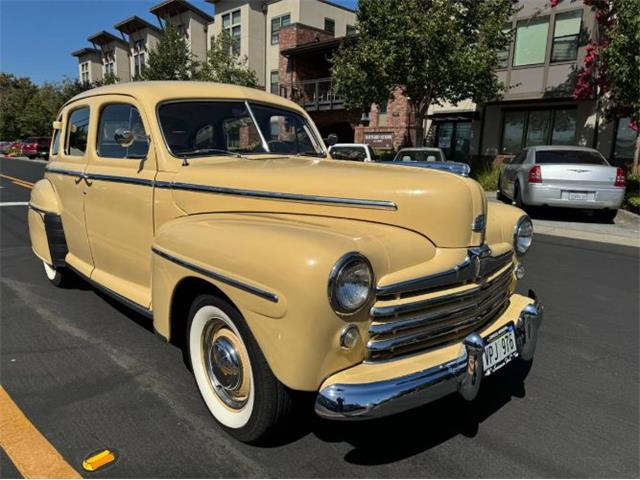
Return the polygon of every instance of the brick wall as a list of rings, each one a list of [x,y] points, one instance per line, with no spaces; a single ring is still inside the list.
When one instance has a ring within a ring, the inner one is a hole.
[[[333,39],[334,37],[328,33],[320,29],[299,23],[294,23],[282,29],[279,35],[279,46],[280,50],[284,50],[305,44],[315,42],[317,38],[320,41]],[[321,75],[326,75],[325,73],[317,72],[317,64],[310,62],[302,62],[296,64],[295,58],[287,58],[280,54],[279,61],[279,69],[280,83],[289,83],[298,81],[302,79],[318,78]]]

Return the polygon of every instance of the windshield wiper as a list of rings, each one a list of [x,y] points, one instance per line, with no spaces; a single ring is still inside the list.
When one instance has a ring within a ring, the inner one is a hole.
[[[175,154],[181,157],[201,156],[214,153],[223,154],[233,156],[240,158],[244,158],[240,153],[234,152],[222,149],[210,148],[203,148],[201,149],[196,149],[177,153]]]

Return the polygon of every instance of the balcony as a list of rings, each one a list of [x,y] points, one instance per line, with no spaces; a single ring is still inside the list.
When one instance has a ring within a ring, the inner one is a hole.
[[[344,101],[332,92],[332,78],[322,78],[320,79],[307,80],[285,84],[281,84],[279,88],[279,94],[284,97],[297,103],[308,111],[320,111],[344,109]]]

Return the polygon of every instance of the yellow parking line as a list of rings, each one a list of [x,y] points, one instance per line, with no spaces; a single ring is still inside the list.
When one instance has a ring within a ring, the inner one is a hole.
[[[32,185],[21,182],[16,181],[12,181],[13,184],[20,186],[24,188],[32,189],[34,188]]]
[[[5,178],[14,182],[19,182],[33,187],[34,185],[35,184],[22,179],[14,177],[4,174],[0,174],[0,177]]]
[[[15,466],[24,478],[82,478],[80,474],[69,464],[65,460],[53,446],[35,427],[12,400],[2,386],[0,386],[0,445],[10,458]]]

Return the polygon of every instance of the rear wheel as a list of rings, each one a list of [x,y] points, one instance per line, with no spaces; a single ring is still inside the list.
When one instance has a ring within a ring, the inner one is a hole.
[[[194,376],[202,397],[214,418],[230,434],[243,442],[255,442],[264,438],[274,431],[291,410],[292,403],[289,390],[275,378],[254,338],[239,311],[226,301],[209,294],[197,296],[191,307],[189,317],[188,350]]]
[[[502,188],[502,178],[503,177],[499,176],[498,183],[497,196],[497,200],[506,203],[510,200],[504,195]]]

